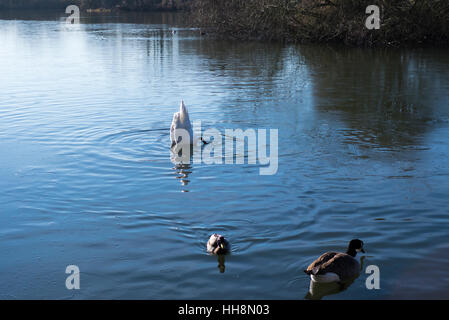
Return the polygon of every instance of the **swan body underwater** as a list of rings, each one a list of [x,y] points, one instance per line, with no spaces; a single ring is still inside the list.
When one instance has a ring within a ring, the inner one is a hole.
[[[208,241],[206,246],[207,250],[208,253],[216,255],[221,255],[229,253],[230,249],[230,244],[227,239],[225,239],[222,235],[214,233],[210,237]]]
[[[345,281],[358,276],[360,272],[360,263],[355,258],[357,252],[365,252],[363,248],[363,241],[356,239],[351,240],[347,249],[346,253],[336,252],[327,252],[323,254],[308,266],[308,267],[304,272],[311,276],[311,280],[315,282],[325,283]]]

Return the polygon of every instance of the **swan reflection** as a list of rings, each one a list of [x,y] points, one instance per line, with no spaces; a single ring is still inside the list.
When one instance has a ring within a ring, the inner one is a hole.
[[[189,176],[192,172],[192,164],[191,166],[192,161],[193,147],[187,148],[183,148],[178,146],[174,146],[176,147],[171,148],[171,161],[174,165],[173,169],[175,170],[175,178],[180,180],[182,186],[187,186],[190,182]],[[188,190],[183,189],[182,192],[188,192]]]
[[[190,164],[179,164],[173,168],[176,172],[176,174],[175,178],[180,180],[182,186],[187,186],[190,182],[190,180],[188,178],[189,176],[192,172],[191,168],[192,168]],[[184,192],[188,192],[188,190],[181,190]]]

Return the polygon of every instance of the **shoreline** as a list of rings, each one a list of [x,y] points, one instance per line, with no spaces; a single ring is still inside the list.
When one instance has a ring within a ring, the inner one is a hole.
[[[88,14],[133,13],[178,12],[188,14],[189,26],[201,29],[206,36],[222,40],[274,42],[293,44],[331,45],[344,46],[350,48],[425,48],[429,47],[444,48],[449,47],[449,2],[445,4],[438,0],[426,0],[427,6],[419,9],[413,7],[400,9],[403,15],[393,15],[394,10],[399,10],[392,5],[388,8],[382,8],[379,30],[368,30],[365,26],[365,21],[368,16],[359,4],[367,1],[356,1],[358,6],[349,6],[342,0],[335,0],[331,6],[328,2],[320,6],[303,4],[287,5],[281,0],[267,0],[265,4],[261,4],[256,0],[249,0],[244,3],[234,0],[229,0],[225,2],[213,0],[191,0],[178,5],[165,6],[161,3],[137,7],[121,5],[110,7],[91,8],[80,6],[80,10]],[[5,9],[0,0],[0,9],[3,13],[27,10],[37,12],[42,11],[65,10],[65,5],[50,8],[44,7],[22,9],[21,6]],[[439,8],[429,8],[432,3],[441,3]],[[340,6],[346,5],[344,13]]]
[[[193,0],[191,8],[192,16],[196,26],[209,33],[232,39],[243,40],[275,41],[287,43],[312,44],[340,44],[350,47],[415,47],[430,46],[445,47],[449,46],[449,2],[438,0],[426,0],[418,3],[413,0],[403,0],[398,3],[389,3],[376,6],[372,6],[370,1],[360,0],[354,0],[349,2],[345,0],[288,2],[281,0],[266,0],[263,4],[256,0],[248,0],[244,2],[236,0],[229,0],[225,2],[217,0]]]

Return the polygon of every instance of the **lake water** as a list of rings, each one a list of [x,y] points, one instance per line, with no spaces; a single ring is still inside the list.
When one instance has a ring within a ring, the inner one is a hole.
[[[189,28],[181,14],[81,16],[81,24],[68,26],[60,19],[65,13],[0,13],[0,298],[88,299],[93,298],[190,299],[305,299],[311,279],[301,270],[326,250],[344,250],[352,237],[365,241],[364,269],[370,264],[380,267],[380,290],[367,290],[365,270],[346,290],[327,296],[323,299],[449,298],[449,49],[358,49],[215,40]],[[276,175],[259,175],[260,165],[201,164],[179,167],[170,161],[169,126],[182,98],[186,103],[192,120],[201,120],[203,129],[279,129],[279,163]],[[232,243],[232,254],[225,257],[225,273],[220,273],[216,257],[206,254],[205,243],[213,232],[223,233]],[[81,272],[81,290],[66,290],[66,266],[77,265]]]

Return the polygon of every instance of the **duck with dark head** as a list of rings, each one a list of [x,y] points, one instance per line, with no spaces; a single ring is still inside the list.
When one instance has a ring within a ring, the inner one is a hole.
[[[220,273],[224,273],[225,271],[225,255],[229,253],[230,253],[230,244],[228,240],[223,236],[219,234],[215,233],[210,236],[206,246],[208,254],[216,255],[218,260],[218,267],[220,271]]]
[[[223,255],[229,253],[230,249],[230,245],[227,239],[223,236],[219,234],[213,233],[210,237],[207,243],[207,252],[211,254],[218,255]]]
[[[360,272],[360,263],[355,258],[357,252],[365,252],[363,248],[363,241],[356,239],[352,239],[349,243],[346,253],[338,252],[327,252],[323,254],[309,265],[307,269],[303,271],[310,276],[312,281],[325,283],[328,282],[333,282],[344,281],[358,276]]]

